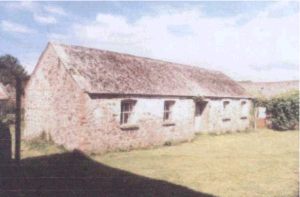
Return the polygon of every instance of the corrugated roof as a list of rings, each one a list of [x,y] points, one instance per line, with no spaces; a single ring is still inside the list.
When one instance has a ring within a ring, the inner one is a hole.
[[[189,66],[163,61],[114,52],[77,46],[50,43],[54,48],[58,56],[80,87],[89,93],[100,94],[129,94],[152,95],[197,96],[228,97],[249,97],[241,86],[227,76],[220,72],[197,67]]]

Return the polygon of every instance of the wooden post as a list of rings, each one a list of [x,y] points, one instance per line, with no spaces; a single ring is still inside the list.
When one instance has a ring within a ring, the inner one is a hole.
[[[20,161],[20,155],[21,149],[20,151],[21,137],[21,101],[22,87],[22,83],[20,78],[16,76],[15,78],[16,80],[16,103],[15,120],[15,161],[16,161],[18,165]]]

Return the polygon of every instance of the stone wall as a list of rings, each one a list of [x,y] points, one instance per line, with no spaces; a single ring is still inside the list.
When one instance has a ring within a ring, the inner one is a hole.
[[[113,150],[126,150],[139,147],[145,147],[161,145],[167,142],[174,142],[190,140],[193,138],[195,133],[200,132],[219,133],[226,132],[241,131],[249,128],[250,126],[252,104],[250,100],[236,99],[215,99],[217,100],[208,99],[207,104],[201,116],[201,130],[196,130],[195,125],[195,103],[193,99],[156,98],[131,97],[129,98],[136,101],[131,124],[133,125],[133,129],[123,129],[120,123],[121,101],[128,98],[100,98],[89,101],[87,112],[89,112],[87,117],[89,129],[87,129],[87,136],[81,146],[82,149],[87,149],[94,152],[103,152]],[[175,101],[173,112],[173,124],[169,125],[164,125],[163,117],[164,103],[167,99]],[[223,104],[224,101],[230,101],[228,106],[224,114]],[[245,102],[244,111],[242,106],[241,102]]]
[[[44,133],[55,142],[64,146],[69,149],[77,148],[79,146],[80,142],[81,133],[84,133],[86,121],[85,107],[86,101],[90,97],[82,92],[68,73],[57,57],[52,47],[50,46],[43,55],[37,69],[33,74],[26,88],[24,105],[25,111],[24,118],[25,122],[24,135],[24,139],[31,139]]]
[[[138,147],[145,147],[164,144],[165,142],[172,141],[177,141],[190,140],[194,136],[193,117],[194,104],[193,100],[179,99],[166,99],[169,100],[174,100],[176,104],[174,105],[173,112],[173,124],[169,125],[163,125],[163,119],[164,99],[152,98],[130,98],[137,101],[135,106],[131,124],[134,128],[124,129],[120,123],[121,103],[122,98],[114,98],[112,99],[92,99],[89,108],[90,113],[87,119],[90,121],[89,126],[89,138],[86,139],[86,146],[97,152],[102,151],[120,149],[126,150]]]
[[[207,110],[206,114],[207,118],[207,122],[206,126],[204,130],[210,133],[215,132],[221,133],[224,132],[242,131],[247,129],[251,127],[250,122],[251,124],[252,114],[251,116],[252,101],[247,99],[214,99],[209,101],[207,106],[205,110]],[[223,102],[229,102],[228,106],[224,110]],[[242,104],[243,100],[245,103],[243,107]]]

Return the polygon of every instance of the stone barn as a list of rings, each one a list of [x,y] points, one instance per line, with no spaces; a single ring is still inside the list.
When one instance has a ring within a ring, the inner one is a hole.
[[[90,152],[103,152],[117,150],[127,150],[133,148],[153,146],[175,141],[184,141],[192,139],[196,132],[223,132],[245,130],[251,126],[251,113],[252,101],[241,86],[221,72],[141,57],[113,52],[77,46],[49,43],[41,56],[25,90],[25,120],[24,139],[30,139],[38,136],[43,133],[56,143],[64,146],[68,149],[77,149]]]

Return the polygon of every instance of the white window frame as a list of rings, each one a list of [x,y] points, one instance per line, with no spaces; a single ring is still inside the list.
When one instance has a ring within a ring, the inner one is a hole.
[[[132,118],[134,114],[134,108],[136,104],[136,100],[125,100],[121,101],[121,107],[120,120],[120,124],[122,125],[127,124],[131,124],[132,122]]]
[[[164,100],[164,105],[163,120],[164,122],[168,122],[173,121],[173,112],[174,114],[173,110],[175,103],[175,101],[171,100],[166,100],[165,102]]]

